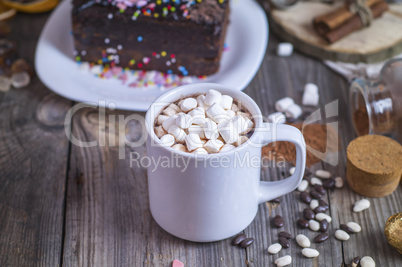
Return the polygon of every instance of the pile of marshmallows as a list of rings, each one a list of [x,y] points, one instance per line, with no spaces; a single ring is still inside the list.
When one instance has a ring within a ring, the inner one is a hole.
[[[234,102],[232,97],[228,95],[223,95],[218,91],[211,89],[205,95],[201,94],[196,97],[189,97],[179,101],[180,102],[171,104],[163,110],[162,114],[157,117],[154,129],[155,133],[163,145],[171,147],[176,150],[200,154],[204,154],[224,152],[228,151],[244,143],[248,140],[247,133],[251,131],[254,125],[250,113],[242,109]]]
[[[300,117],[302,113],[302,109],[299,105],[295,104],[293,99],[289,97],[286,97],[279,100],[275,103],[275,107],[277,112],[270,114],[267,118],[269,122],[274,123],[285,123],[287,118],[296,119]],[[319,102],[318,86],[312,83],[305,84],[302,102],[302,104],[306,106],[317,106]]]

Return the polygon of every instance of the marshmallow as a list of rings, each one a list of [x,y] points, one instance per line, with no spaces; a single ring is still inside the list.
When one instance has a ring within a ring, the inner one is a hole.
[[[279,124],[282,124],[286,122],[286,118],[285,114],[284,114],[281,112],[277,112],[270,114],[267,119],[268,119],[268,122]]]
[[[232,104],[231,110],[235,112],[239,111],[239,109],[237,105],[236,104]]]
[[[232,110],[226,110],[226,114],[231,118],[235,117],[236,115],[236,113]]]
[[[172,146],[175,142],[175,138],[174,136],[170,134],[167,134],[163,136],[160,139],[160,140],[163,144],[165,146]]]
[[[177,125],[173,125],[169,128],[168,133],[174,136],[177,142],[182,143],[185,141],[186,134],[184,130],[178,126]]]
[[[283,112],[288,108],[294,104],[294,100],[293,99],[289,97],[286,97],[281,99],[277,101],[276,100],[275,106],[276,110],[280,112]]]
[[[157,118],[157,123],[158,125],[162,125],[162,124],[165,120],[169,118],[169,116],[163,115],[159,115]]]
[[[248,138],[247,136],[239,136],[239,137],[234,144],[237,148],[239,146],[241,145],[246,142],[247,142]]]
[[[165,130],[168,131],[168,130],[171,126],[176,124],[176,118],[179,116],[175,114],[173,115],[164,121],[163,121],[162,125]]]
[[[178,113],[179,112],[181,112],[180,108],[175,104],[173,103],[171,104],[166,108],[165,109],[163,112],[163,114],[167,116],[171,116]]]
[[[239,115],[245,118],[249,118],[252,116],[250,114],[245,112],[238,111],[237,110],[236,115]]]
[[[154,128],[155,133],[158,138],[160,138],[168,133],[163,129],[163,127],[162,126],[158,126]]]
[[[217,123],[221,122],[221,121],[229,119],[229,117],[226,112],[219,104],[215,103],[213,105],[208,108],[206,112],[208,117],[210,118]]]
[[[199,95],[196,100],[197,100],[197,104],[199,108],[200,107],[206,109],[208,108],[208,104],[207,106],[204,101],[205,100],[205,96],[203,95]]]
[[[207,150],[206,150],[203,148],[198,148],[192,152],[195,154],[208,154]]]
[[[173,149],[184,152],[188,152],[186,147],[182,144],[176,144],[172,146]]]
[[[188,113],[188,115],[192,116],[193,120],[192,124],[202,125],[204,124],[206,120],[205,119],[205,110],[199,106]]]
[[[233,102],[233,98],[231,96],[227,95],[223,95],[221,96],[220,105],[226,110],[227,110],[231,109]]]
[[[204,138],[206,137],[204,133],[204,130],[203,126],[199,125],[191,125],[188,129],[188,133],[191,134],[195,134],[199,135],[200,138]]]
[[[209,90],[208,90],[205,96],[204,103],[210,106],[212,106],[214,103],[219,104],[220,104],[222,95],[221,94],[221,93],[215,90],[211,89]]]
[[[220,134],[226,143],[231,144],[237,141],[238,137],[238,132],[236,129],[232,120],[227,120],[218,124],[218,130]]]
[[[313,94],[318,94],[318,86],[315,84],[311,83],[307,83],[304,88],[304,93]]]
[[[302,98],[302,104],[306,106],[317,106],[319,103],[319,94],[317,93],[309,93],[306,91],[305,91]]]
[[[187,112],[197,107],[197,100],[193,98],[187,98],[182,101],[184,102],[182,102],[180,107],[182,111]]]
[[[253,122],[249,119],[240,115],[236,115],[232,120],[235,130],[236,128],[237,133],[241,133],[240,134],[248,132],[252,127],[253,126]]]
[[[205,118],[205,109],[201,107],[196,107],[196,108],[192,110],[187,114],[193,117],[196,115],[204,115]]]
[[[279,56],[286,57],[292,55],[293,51],[293,46],[292,44],[287,42],[283,42],[283,43],[278,44],[277,49],[277,55]]]
[[[286,109],[285,114],[287,118],[291,118],[296,119],[302,114],[302,110],[301,107],[296,104],[294,104],[292,105]]]
[[[187,114],[183,114],[185,113],[181,114],[176,118],[176,125],[183,129],[186,129],[192,125],[193,121],[193,117]]]
[[[215,139],[219,137],[219,134],[217,124],[213,121],[209,119],[206,119],[206,121],[203,126],[204,134],[205,134],[205,138],[210,139]]]
[[[190,151],[192,151],[198,148],[201,148],[203,145],[200,138],[198,134],[195,134],[191,133],[185,137],[185,141],[187,146],[187,149]]]
[[[204,148],[210,153],[215,153],[219,152],[219,151],[224,145],[225,144],[221,141],[217,139],[212,139],[214,140],[210,140],[205,143]]]
[[[226,152],[231,150],[235,148],[237,148],[233,145],[229,144],[225,144],[221,149],[220,152]]]

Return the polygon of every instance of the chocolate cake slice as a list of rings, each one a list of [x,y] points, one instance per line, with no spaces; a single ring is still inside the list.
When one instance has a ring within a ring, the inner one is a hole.
[[[219,63],[223,49],[226,30],[228,25],[229,5],[228,0],[73,0],[72,22],[75,47],[78,61],[84,61],[111,67],[116,66],[133,69],[144,70],[155,70],[170,74],[191,75],[209,75],[219,71]]]

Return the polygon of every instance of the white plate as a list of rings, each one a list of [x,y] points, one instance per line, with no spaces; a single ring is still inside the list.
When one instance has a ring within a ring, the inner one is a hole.
[[[56,93],[70,99],[81,102],[86,102],[96,106],[101,99],[107,103],[114,103],[117,109],[123,109],[139,111],[145,111],[156,98],[166,90],[155,88],[130,88],[117,79],[103,80],[90,74],[80,71],[73,55],[74,46],[71,31],[71,13],[72,5],[70,0],[64,0],[52,13],[43,30],[37,45],[35,65],[36,71],[39,77],[45,85]],[[242,91],[250,82],[258,70],[266,50],[268,39],[268,22],[264,11],[255,0],[231,0],[231,7],[230,22],[225,42],[229,47],[229,51],[225,51],[221,59],[221,66],[219,72],[196,82],[210,82],[222,84]]]

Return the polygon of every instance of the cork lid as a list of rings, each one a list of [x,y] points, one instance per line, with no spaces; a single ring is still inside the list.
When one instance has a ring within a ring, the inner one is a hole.
[[[399,143],[392,139],[381,135],[365,135],[355,139],[348,145],[347,152],[347,156],[351,163],[361,170],[374,174],[382,174],[395,172],[399,169],[402,170],[402,147]]]

